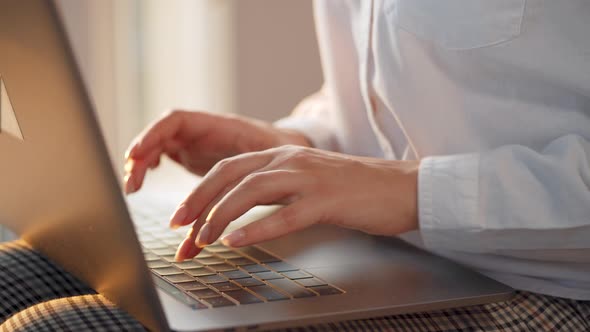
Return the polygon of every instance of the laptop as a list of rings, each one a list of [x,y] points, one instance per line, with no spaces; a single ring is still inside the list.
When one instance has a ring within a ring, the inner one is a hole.
[[[47,0],[0,0],[0,146],[2,165],[0,176],[0,222],[44,254],[128,312],[152,331],[250,330],[284,327],[440,309],[506,300],[512,295],[512,289],[452,262],[413,247],[394,237],[376,237],[349,230],[318,226],[283,238],[247,248],[233,249],[217,243],[207,247],[196,259],[177,264],[170,259],[183,236],[165,227],[173,207],[162,199],[136,201],[133,207],[128,207],[111,163],[89,100],[71,51],[55,5]]]

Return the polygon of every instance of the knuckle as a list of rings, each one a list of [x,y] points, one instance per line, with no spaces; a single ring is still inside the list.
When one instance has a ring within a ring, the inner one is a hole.
[[[292,148],[289,152],[289,159],[296,161],[299,161],[304,160],[308,157],[309,153],[308,152],[305,148],[296,146]]]
[[[213,169],[214,174],[215,173],[222,173],[229,172],[232,168],[234,164],[234,160],[231,158],[227,158],[221,160],[216,163]]]
[[[292,146],[288,145],[290,146],[285,146],[281,147],[277,156],[276,157],[276,164],[280,166],[290,165],[299,165],[304,163],[309,160],[310,154],[309,149],[299,146]]]
[[[263,177],[259,174],[255,173],[251,173],[244,177],[242,184],[245,187],[253,187],[257,186],[260,182],[262,178]]]
[[[177,117],[184,113],[184,111],[176,109],[171,109],[167,111],[164,114],[163,118],[168,119],[175,117]]]

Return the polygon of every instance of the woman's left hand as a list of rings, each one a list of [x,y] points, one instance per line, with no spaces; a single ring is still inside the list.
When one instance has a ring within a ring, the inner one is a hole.
[[[179,206],[171,220],[172,228],[194,223],[186,238],[179,247],[176,256],[178,261],[196,256],[201,248],[216,241],[230,222],[236,219],[256,205],[280,204],[284,206],[270,215],[247,225],[223,237],[222,243],[235,247],[245,246],[279,237],[305,228],[315,224],[332,224],[363,231],[371,234],[394,235],[417,228],[417,178],[419,161],[391,161],[373,158],[360,157],[295,146],[283,146],[258,152],[246,153],[220,161],[209,171],[200,184]]]

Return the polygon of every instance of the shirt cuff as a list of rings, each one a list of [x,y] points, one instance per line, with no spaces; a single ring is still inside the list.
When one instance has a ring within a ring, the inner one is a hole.
[[[419,229],[426,247],[432,249],[458,249],[466,245],[473,245],[464,242],[478,237],[463,236],[467,233],[480,232],[484,227],[478,217],[479,155],[475,154],[463,154],[465,155],[442,156],[429,157],[422,159],[419,170],[418,181],[418,199]]]
[[[307,137],[315,148],[332,151],[338,151],[336,140],[332,130],[330,126],[319,121],[317,119],[300,116],[291,116],[278,120],[273,125],[279,128],[295,130],[300,132]]]

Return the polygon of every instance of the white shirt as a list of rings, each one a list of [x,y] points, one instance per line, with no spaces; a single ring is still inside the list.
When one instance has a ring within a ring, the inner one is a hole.
[[[400,160],[422,159],[419,174],[419,231],[403,235],[409,241],[471,267],[514,288],[573,299],[590,300],[590,6],[587,0],[361,0],[326,0],[315,2],[315,16],[325,80],[322,91],[302,102],[291,116],[278,122],[278,126],[300,130],[308,136],[316,147],[353,154]]]

